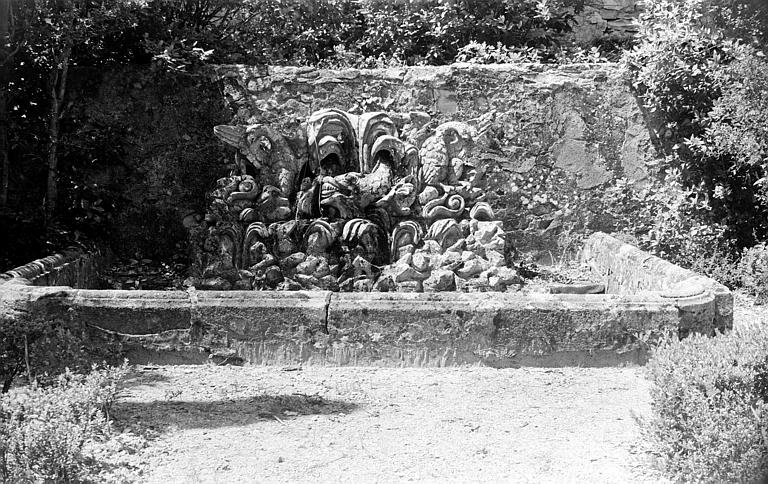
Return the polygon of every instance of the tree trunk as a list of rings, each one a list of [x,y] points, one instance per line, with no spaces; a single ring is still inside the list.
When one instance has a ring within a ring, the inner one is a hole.
[[[56,208],[58,193],[58,158],[57,153],[59,133],[59,110],[60,106],[54,88],[49,124],[49,142],[47,172],[47,182],[45,212],[45,222],[47,226],[52,219]]]
[[[10,34],[9,30],[11,10],[11,0],[0,0],[0,50],[1,54],[0,63],[0,209],[7,206],[10,175],[10,162],[8,152],[8,113],[7,109],[8,101],[8,84],[9,80],[8,71],[8,66],[11,56],[9,43],[10,39]]]
[[[66,90],[67,76],[71,50],[71,46],[66,46],[62,54],[58,68],[54,68],[50,78],[49,85],[51,97],[51,107],[48,131],[49,131],[49,143],[47,181],[45,213],[45,219],[46,227],[51,221],[57,208],[58,192],[58,151],[60,128],[60,123]]]
[[[10,178],[10,165],[8,141],[8,118],[7,103],[8,83],[7,66],[0,66],[0,208],[7,207]]]

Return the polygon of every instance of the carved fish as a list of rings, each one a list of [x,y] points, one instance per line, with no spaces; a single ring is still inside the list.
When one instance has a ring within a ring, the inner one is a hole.
[[[229,145],[238,148],[258,173],[258,178],[262,185],[272,185],[280,188],[283,195],[287,197],[292,194],[295,177],[301,167],[301,161],[284,136],[273,128],[258,123],[250,126],[236,125],[219,125],[214,127],[214,133],[217,138]]]

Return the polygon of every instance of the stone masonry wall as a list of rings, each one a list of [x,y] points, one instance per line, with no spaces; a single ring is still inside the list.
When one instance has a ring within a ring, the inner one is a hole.
[[[576,42],[585,44],[599,40],[619,40],[633,36],[638,31],[634,23],[643,8],[643,0],[586,0],[582,11],[575,16],[571,35]]]
[[[488,197],[516,249],[534,254],[540,262],[552,261],[569,249],[575,234],[614,230],[615,222],[603,207],[604,189],[622,177],[637,185],[644,184],[648,177],[645,162],[654,156],[649,135],[637,103],[621,80],[617,67],[613,64],[553,66],[529,65],[484,65],[457,64],[449,66],[356,70],[324,70],[308,68],[227,65],[217,67],[229,105],[235,115],[232,123],[263,123],[278,127],[287,134],[301,129],[301,123],[315,110],[334,107],[356,114],[372,111],[403,112],[420,111],[429,113],[436,123],[456,120],[471,121],[492,110],[497,112],[490,139],[480,156],[487,167],[490,187]]]

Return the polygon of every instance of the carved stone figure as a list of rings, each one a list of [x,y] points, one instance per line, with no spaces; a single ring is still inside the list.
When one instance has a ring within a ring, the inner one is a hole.
[[[310,167],[313,173],[323,176],[335,176],[359,170],[358,157],[358,142],[355,127],[357,123],[356,117],[346,112],[334,109],[325,109],[312,114],[307,121],[306,127],[307,139],[310,156]]]
[[[303,164],[284,136],[272,128],[259,124],[247,126],[235,126],[221,125],[214,127],[214,133],[218,138],[231,146],[238,148],[239,152],[245,156],[248,162],[240,164],[241,175],[251,175],[259,183],[262,194],[259,202],[263,207],[260,211],[266,220],[284,220],[290,216],[289,197],[294,193],[294,181]]]
[[[326,109],[310,115],[301,138],[286,137],[269,126],[215,126],[214,134],[246,157],[238,162],[239,172],[219,180],[211,193],[208,213],[192,228],[196,279],[201,288],[305,289],[406,291],[481,290],[506,290],[520,280],[506,264],[504,231],[483,195],[484,167],[477,165],[476,142],[492,123],[492,115],[485,115],[472,123],[450,122],[438,125],[425,113],[393,114],[378,112],[356,116],[337,109]]]
[[[476,132],[472,127],[465,123],[457,122],[450,122],[439,125],[434,134],[425,140],[420,150],[421,169],[420,176],[422,187],[433,187],[450,193],[459,182],[463,173],[464,162],[469,158],[470,152],[474,144],[474,139]]]

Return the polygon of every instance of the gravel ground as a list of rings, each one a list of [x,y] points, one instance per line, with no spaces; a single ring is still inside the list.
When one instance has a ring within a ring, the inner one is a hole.
[[[640,368],[495,369],[476,367],[437,369],[399,368],[278,368],[202,365],[139,368],[115,407],[122,423],[137,431],[149,428],[159,434],[142,453],[143,474],[139,481],[154,483],[339,482],[576,482],[605,483],[660,482],[650,467],[650,458],[635,446],[640,439],[636,419],[649,413],[648,384]]]
[[[402,368],[300,368],[167,365],[137,368],[113,410],[120,427],[151,437],[146,448],[128,459],[142,472],[138,482],[165,483],[337,482],[545,482],[634,483],[664,481],[653,469],[653,458],[643,450],[637,420],[650,414],[648,383],[641,368],[496,369],[476,367],[436,369]],[[768,324],[768,310],[743,293],[736,293],[735,328]]]

